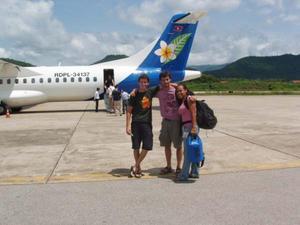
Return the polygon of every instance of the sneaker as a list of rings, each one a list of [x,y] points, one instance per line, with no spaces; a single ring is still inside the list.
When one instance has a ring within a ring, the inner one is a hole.
[[[197,174],[189,174],[189,178],[199,179],[199,175]]]

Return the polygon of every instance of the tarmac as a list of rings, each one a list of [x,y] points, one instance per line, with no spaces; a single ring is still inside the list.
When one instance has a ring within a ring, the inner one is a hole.
[[[157,100],[154,101],[153,117],[154,147],[143,163],[145,175],[140,179],[128,177],[129,168],[133,162],[130,137],[125,134],[125,116],[108,114],[104,111],[94,112],[94,102],[63,102],[42,104],[11,115],[10,119],[4,116],[0,117],[0,225],[79,224],[126,224],[135,225],[178,224],[230,225],[234,224],[245,225],[265,224],[280,225],[300,225],[300,113],[300,96],[288,96],[198,96],[198,99],[205,99],[214,110],[218,118],[217,127],[211,131],[201,130],[200,135],[203,141],[206,158],[205,166],[200,170],[200,178],[187,183],[177,183],[173,181],[174,175],[164,176],[159,175],[160,169],[165,166],[164,152],[158,141],[161,120]],[[175,166],[175,158],[173,153],[173,166]]]
[[[128,171],[133,162],[130,137],[125,134],[125,116],[110,114],[101,109],[99,113],[94,112],[94,102],[65,102],[47,103],[23,110],[19,113],[11,115],[11,118],[0,117],[0,185],[21,184],[37,184],[128,179]],[[300,96],[204,96],[207,102],[214,110],[218,118],[217,127],[213,130],[201,130],[200,135],[203,141],[206,157],[205,165],[201,170],[201,175],[219,174],[237,172],[265,170],[300,167]],[[143,179],[160,177],[159,170],[165,166],[164,152],[158,140],[161,119],[158,106],[158,100],[153,101],[153,115],[154,149],[148,155],[143,164],[145,175]],[[172,158],[175,167],[175,153]],[[104,109],[102,101],[99,108]]]

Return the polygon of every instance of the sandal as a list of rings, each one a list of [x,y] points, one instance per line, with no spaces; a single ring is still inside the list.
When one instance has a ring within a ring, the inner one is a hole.
[[[164,168],[160,171],[160,175],[164,175],[168,174],[173,173],[173,169],[170,167],[166,167]]]
[[[136,171],[134,170],[134,166],[131,166],[130,169],[130,175],[128,176],[132,177],[135,177],[136,175]]]
[[[181,171],[181,168],[177,167],[175,173],[176,173],[176,177]]]
[[[137,178],[140,178],[145,175],[143,174],[141,169],[138,169],[135,174],[136,179]]]

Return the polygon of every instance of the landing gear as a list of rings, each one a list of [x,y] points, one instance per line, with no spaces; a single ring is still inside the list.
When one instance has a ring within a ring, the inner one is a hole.
[[[6,113],[6,109],[4,105],[2,104],[0,104],[0,115],[4,115]]]
[[[0,102],[0,115],[5,115],[6,114],[6,110],[10,108],[7,106],[2,102]]]
[[[11,108],[12,113],[16,113],[21,111],[22,109],[22,107],[13,107],[15,108]]]

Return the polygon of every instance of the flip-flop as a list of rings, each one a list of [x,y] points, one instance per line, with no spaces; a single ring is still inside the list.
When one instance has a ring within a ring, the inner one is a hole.
[[[135,177],[136,176],[136,172],[134,170],[134,166],[131,166],[130,169],[130,177]]]
[[[136,171],[135,176],[137,178],[141,178],[143,175],[144,177],[144,175],[140,169]]]

